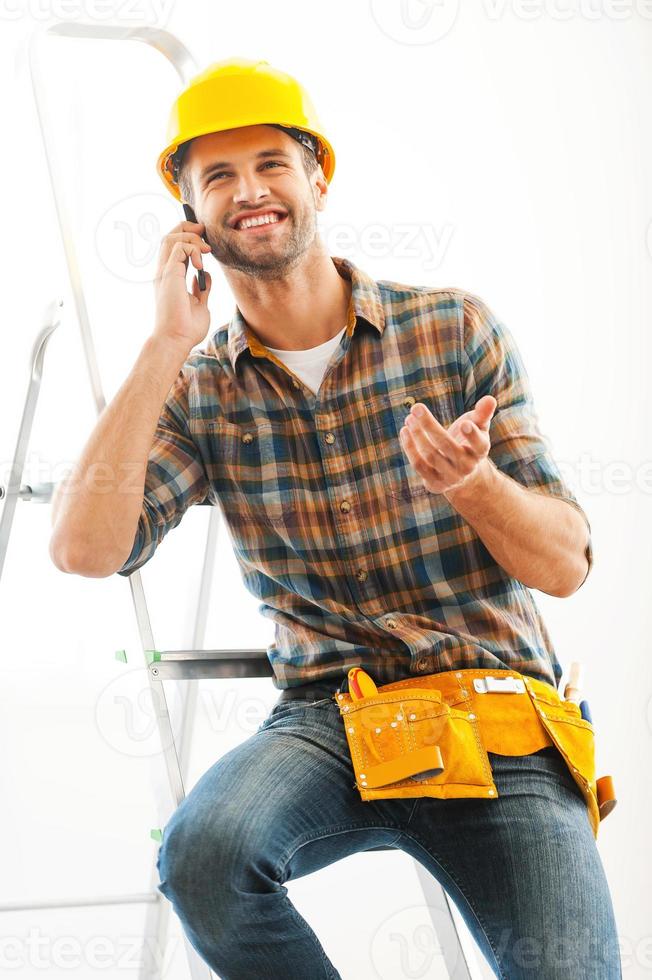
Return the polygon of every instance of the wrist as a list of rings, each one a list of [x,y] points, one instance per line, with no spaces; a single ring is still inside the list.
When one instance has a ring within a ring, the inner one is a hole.
[[[177,337],[167,336],[154,332],[145,341],[144,348],[160,357],[167,357],[182,364],[192,351],[193,347],[189,340],[181,337]]]
[[[479,463],[474,472],[460,485],[444,492],[444,496],[452,505],[480,501],[493,490],[499,471],[489,456],[485,456]]]

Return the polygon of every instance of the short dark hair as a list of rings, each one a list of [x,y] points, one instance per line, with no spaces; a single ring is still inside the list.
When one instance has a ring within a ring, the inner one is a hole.
[[[172,164],[177,174],[177,180],[183,201],[194,204],[193,198],[192,185],[187,171],[186,162],[187,153],[193,139],[180,143],[177,150],[172,157]],[[302,164],[307,177],[310,178],[319,165],[315,151],[304,143],[297,140],[302,152]],[[276,128],[284,129],[284,127],[276,126]]]

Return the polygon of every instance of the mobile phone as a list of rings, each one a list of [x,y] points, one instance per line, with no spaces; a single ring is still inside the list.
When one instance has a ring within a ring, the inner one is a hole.
[[[186,220],[197,223],[197,219],[191,206],[186,203],[183,203],[183,207]],[[200,291],[205,291],[206,287],[204,269],[197,270],[197,277]]]

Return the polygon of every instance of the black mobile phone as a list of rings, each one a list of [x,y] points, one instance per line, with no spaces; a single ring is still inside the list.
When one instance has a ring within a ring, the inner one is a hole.
[[[197,223],[197,219],[191,206],[186,203],[183,203],[183,207],[186,220]],[[200,291],[205,291],[206,287],[204,269],[197,270],[197,277]]]

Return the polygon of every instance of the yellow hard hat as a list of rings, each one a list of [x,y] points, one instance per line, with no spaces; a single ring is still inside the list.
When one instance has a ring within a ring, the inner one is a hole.
[[[175,174],[174,155],[181,144],[193,138],[210,133],[254,125],[266,124],[288,129],[293,137],[308,145],[313,145],[327,183],[332,179],[335,166],[335,156],[331,145],[323,134],[312,102],[307,92],[294,78],[263,61],[234,58],[214,63],[192,79],[173,104],[170,114],[166,136],[167,144],[157,160],[157,170],[169,191],[180,201],[181,195]]]

